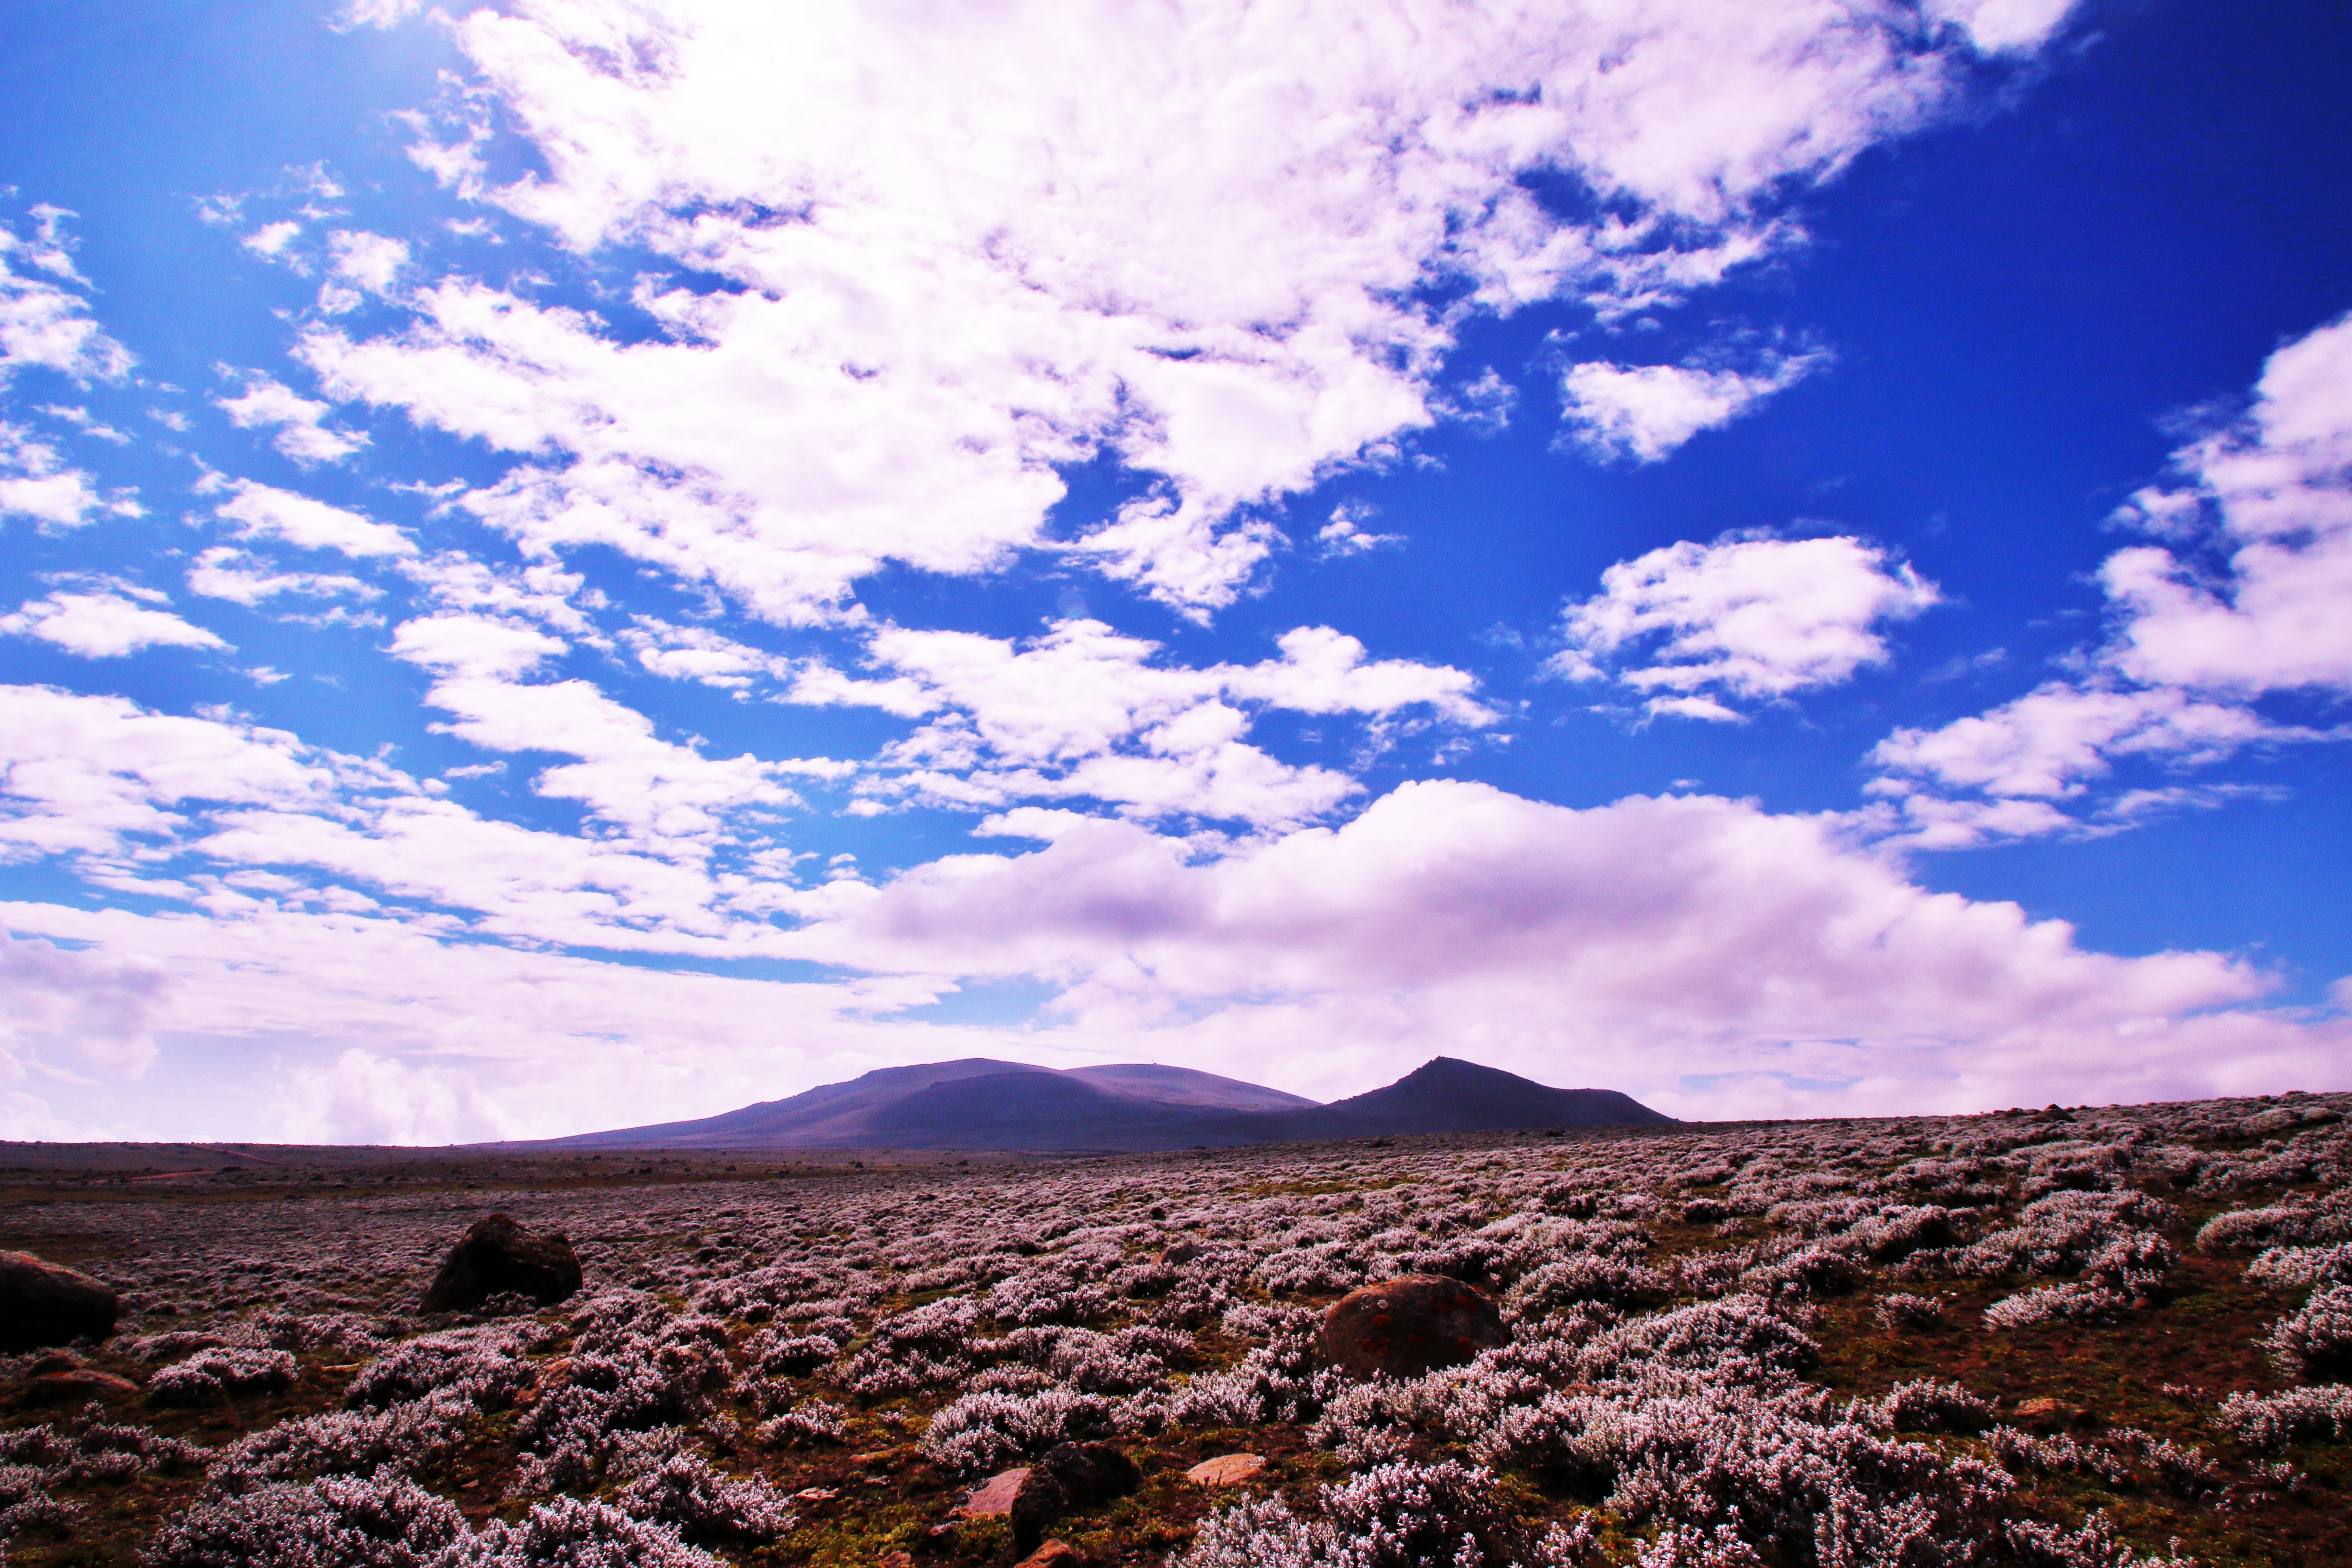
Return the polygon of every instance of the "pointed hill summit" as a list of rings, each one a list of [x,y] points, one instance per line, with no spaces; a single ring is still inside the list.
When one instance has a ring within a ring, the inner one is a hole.
[[[982,1058],[875,1070],[852,1080],[697,1120],[595,1132],[501,1147],[590,1150],[852,1149],[1136,1152],[1387,1135],[1630,1124],[1669,1125],[1673,1120],[1615,1090],[1554,1089],[1502,1070],[1440,1056],[1388,1086],[1328,1104],[1196,1070],[1152,1064],[1122,1064],[1061,1070]]]

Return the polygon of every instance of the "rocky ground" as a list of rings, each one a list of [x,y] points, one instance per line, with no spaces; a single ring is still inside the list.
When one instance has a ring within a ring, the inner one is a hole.
[[[0,1534],[7,1563],[370,1568],[784,1564],[1171,1563],[1173,1568],[1570,1565],[2310,1563],[2352,1562],[2352,1095],[1925,1119],[1360,1142],[1117,1158],[513,1157],[180,1146],[105,1151],[0,1147],[0,1245],[94,1275],[119,1293],[121,1319],[106,1341],[0,1357]],[[1320,1339],[1325,1310],[1366,1285],[1415,1275],[1465,1281],[1496,1323],[1459,1339],[1463,1363],[1384,1377]],[[458,1237],[493,1211],[571,1239],[585,1283],[551,1307],[509,1289],[466,1311],[418,1310]]]

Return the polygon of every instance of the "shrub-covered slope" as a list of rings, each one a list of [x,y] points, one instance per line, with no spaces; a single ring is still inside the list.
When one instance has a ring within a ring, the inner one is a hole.
[[[722,1168],[575,1186],[441,1184],[363,1194],[300,1184],[157,1197],[112,1186],[22,1196],[0,1215],[0,1240],[103,1276],[123,1294],[124,1330],[104,1346],[0,1363],[0,1531],[8,1563],[286,1568],[1010,1563],[1012,1526],[957,1513],[975,1484],[1068,1441],[1110,1444],[1141,1470],[1131,1494],[1064,1504],[1045,1526],[1088,1563],[1173,1568],[1645,1565],[2321,1563],[2351,1559],[2352,1148],[2342,1096],[1981,1117],[1433,1138],[962,1166]],[[1311,1332],[1322,1308],[1357,1285],[1408,1272],[1453,1275],[1496,1297],[1513,1342],[1417,1380],[1354,1382],[1318,1364]],[[547,1310],[514,1297],[462,1317],[411,1310],[450,1243],[492,1207],[570,1234],[588,1273],[582,1294]],[[1266,1463],[1226,1489],[1189,1482],[1189,1466],[1241,1451]],[[100,1397],[37,1405],[64,1373]]]

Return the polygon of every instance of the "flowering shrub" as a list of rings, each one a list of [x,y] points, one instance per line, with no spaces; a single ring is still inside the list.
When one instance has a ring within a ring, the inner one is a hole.
[[[2278,1289],[2307,1286],[2352,1284],[2352,1243],[2338,1243],[2331,1246],[2273,1247],[2263,1252],[2249,1265],[2246,1278]]]
[[[2343,1383],[2352,1379],[2352,1286],[2333,1286],[2316,1292],[2303,1308],[2278,1320],[2263,1343],[2283,1371],[2306,1383]]]
[[[1879,1299],[1874,1311],[1881,1325],[1889,1329],[1927,1326],[1941,1323],[1944,1316],[1943,1303],[1937,1299],[1905,1293],[1892,1293]]]
[[[797,1521],[783,1496],[757,1477],[737,1481],[716,1472],[701,1458],[688,1453],[674,1453],[616,1493],[617,1504],[631,1516],[676,1525],[687,1539],[704,1542],[735,1536],[764,1542],[792,1531]]]
[[[2276,1453],[2292,1442],[2315,1439],[2352,1441],[2352,1386],[2339,1384],[2312,1388],[2298,1388],[2266,1396],[2240,1392],[2226,1395],[2215,1415],[2213,1423],[2227,1434],[2258,1450]]]
[[[403,1478],[387,1473],[371,1477],[330,1477],[304,1483],[275,1483],[183,1511],[167,1523],[142,1561],[143,1568],[440,1568],[445,1552],[467,1537],[466,1522],[457,1509]]]
[[[2112,1321],[2129,1307],[2129,1300],[2102,1286],[2080,1282],[2038,1289],[2005,1298],[1987,1308],[1982,1314],[1985,1326],[1994,1329],[2010,1329],[2050,1321]]]
[[[945,1406],[932,1418],[920,1445],[925,1455],[945,1468],[966,1474],[992,1470],[1017,1458],[1037,1454],[1066,1441],[1079,1441],[1109,1434],[1112,1427],[1112,1406],[1100,1397],[1050,1387],[1033,1394],[1016,1395],[998,1391],[983,1391],[962,1396]]]
[[[148,1381],[148,1397],[161,1405],[189,1405],[252,1393],[281,1391],[292,1384],[298,1371],[295,1356],[284,1351],[219,1347],[203,1350],[158,1372]]]

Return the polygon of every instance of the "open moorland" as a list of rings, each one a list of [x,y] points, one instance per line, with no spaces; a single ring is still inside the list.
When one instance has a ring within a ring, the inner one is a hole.
[[[206,1147],[0,1148],[0,1241],[112,1285],[123,1317],[104,1342],[0,1358],[0,1541],[10,1566],[148,1563],[152,1568],[689,1568],[714,1563],[918,1568],[1040,1562],[1181,1568],[1573,1565],[2310,1563],[2352,1562],[2352,1095],[1952,1118],[1458,1135],[1105,1157],[551,1156]],[[1318,1335],[1327,1308],[1369,1282],[1445,1276],[1493,1300],[1509,1341],[1421,1376],[1363,1376],[1333,1364]],[[421,1313],[421,1296],[458,1236],[493,1211],[570,1237],[586,1279],[551,1307],[509,1292],[467,1312]]]

